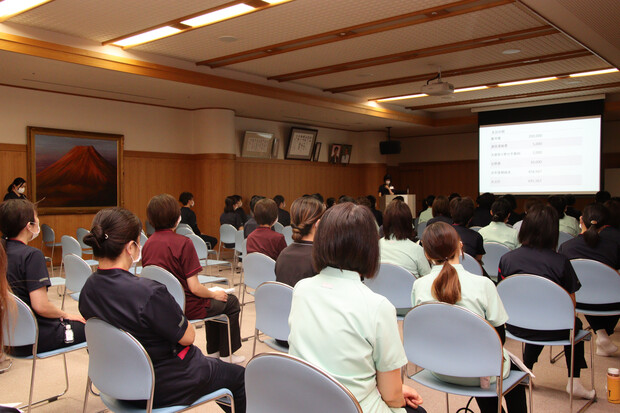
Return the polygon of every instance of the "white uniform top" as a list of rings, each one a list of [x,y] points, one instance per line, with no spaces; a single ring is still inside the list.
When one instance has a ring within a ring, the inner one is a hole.
[[[421,212],[419,217],[418,218],[418,224],[421,223],[425,222],[433,218],[432,212],[432,208],[430,207],[428,207],[428,208]]]
[[[398,328],[395,309],[385,297],[374,293],[361,282],[359,273],[327,267],[314,277],[301,280],[295,286],[289,319],[290,333],[288,340],[289,344],[289,354],[299,357],[329,372],[333,377],[350,390],[360,404],[364,413],[405,413],[404,408],[390,408],[382,399],[377,387],[376,371],[386,372],[401,368],[407,361]]]
[[[425,275],[429,273],[431,269],[428,261],[424,254],[423,248],[419,245],[408,239],[404,240],[389,239],[381,238],[379,241],[381,263],[388,263],[398,265],[406,269],[410,272],[417,278]]]
[[[581,233],[580,225],[578,220],[570,216],[565,214],[564,217],[559,220],[559,231],[565,232],[573,236],[576,236]]]
[[[518,231],[502,222],[491,222],[490,224],[480,229],[478,232],[482,236],[485,243],[490,242],[494,242],[502,244],[513,250],[519,246],[518,237]]]

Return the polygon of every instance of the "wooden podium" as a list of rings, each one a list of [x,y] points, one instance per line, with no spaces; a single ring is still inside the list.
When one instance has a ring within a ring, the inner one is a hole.
[[[414,218],[416,217],[416,194],[407,194],[405,195],[386,195],[379,197],[379,209],[384,213],[387,205],[397,196],[404,198],[404,202],[408,205]]]

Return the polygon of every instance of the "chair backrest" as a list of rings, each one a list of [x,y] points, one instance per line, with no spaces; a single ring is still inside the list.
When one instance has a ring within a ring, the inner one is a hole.
[[[504,254],[510,251],[508,247],[502,244],[493,242],[484,243],[485,254],[483,257],[483,266],[487,273],[492,276],[498,276],[498,271],[499,261]]]
[[[154,386],[154,370],[150,359],[144,348],[132,335],[113,326],[98,318],[90,318],[86,324],[85,331],[89,354],[88,375],[94,384],[102,393],[117,399],[130,400],[148,400],[152,401]]]
[[[203,239],[196,235],[192,232],[191,234],[184,235],[187,237],[191,240],[193,244],[199,259],[202,260],[207,259],[208,255],[208,249],[206,244]]]
[[[404,268],[397,265],[385,263],[381,263],[377,274],[372,278],[365,279],[364,284],[374,292],[387,298],[395,308],[408,308],[412,307],[411,298],[411,293],[413,285],[415,281],[415,276]]]
[[[287,340],[290,333],[288,321],[292,301],[293,289],[291,286],[277,282],[271,281],[260,284],[255,293],[256,317],[256,329],[264,333],[268,336],[281,340]]]
[[[16,305],[14,309],[15,313],[8,314],[7,321],[4,326],[3,335],[4,346],[9,346],[13,347],[18,346],[33,345],[37,339],[38,333],[38,325],[34,314],[28,305],[15,295],[11,294]]]
[[[143,232],[141,230],[140,237],[140,246],[143,247],[148,239],[147,235]]]
[[[66,255],[73,254],[77,255],[78,257],[82,257],[82,249],[79,243],[76,239],[72,237],[64,234],[61,238],[61,243],[63,260]]]
[[[265,282],[276,280],[275,271],[275,261],[264,254],[255,252],[248,254],[244,259],[244,283],[248,287],[254,289],[258,288],[259,285]]]
[[[45,224],[41,224],[40,228],[41,226],[42,239],[45,244],[50,244],[55,242],[55,233],[54,231],[49,225]]]
[[[181,224],[180,223],[175,232],[178,234],[182,235],[186,235],[195,234],[192,229],[184,224],[182,224],[186,226],[181,226]]]
[[[282,235],[284,235],[287,245],[289,245],[293,243],[293,239],[292,237],[293,231],[291,226],[285,226],[282,231]]]
[[[220,227],[220,242],[223,243],[230,244],[234,244],[237,231],[237,230],[233,225],[227,224],[222,224]]]
[[[573,259],[571,263],[581,284],[581,288],[576,293],[576,302],[583,304],[609,304],[618,302],[620,295],[620,274],[615,269],[597,261],[585,259]]]
[[[479,226],[473,226],[471,227],[470,228],[470,229],[475,231],[477,232],[483,227]]]
[[[66,281],[66,288],[73,292],[80,292],[88,278],[92,273],[91,267],[80,257],[74,254],[69,254],[64,257],[64,261]]]
[[[190,225],[185,223],[179,223],[177,227],[177,229],[179,228],[183,228],[191,230],[192,229]]]
[[[185,294],[182,286],[178,279],[170,272],[160,267],[154,265],[144,266],[140,275],[141,278],[147,278],[158,282],[166,286],[167,289],[182,310],[184,311],[185,307]]]
[[[460,261],[466,271],[476,275],[483,275],[482,267],[478,261],[473,257],[467,253],[463,253],[463,257],[460,258]]]
[[[562,287],[547,279],[537,275],[521,274],[510,276],[500,282],[497,287],[498,292],[509,317],[508,325],[535,330],[558,330],[574,328],[575,312],[571,297]]]
[[[574,238],[571,234],[561,231],[559,233],[558,242],[556,250],[558,250],[561,245],[565,242],[570,240]]]
[[[273,227],[273,230],[278,233],[283,234],[283,230],[284,226],[279,222],[276,222]]]
[[[501,376],[503,364],[502,343],[495,329],[484,319],[471,311],[461,307],[444,303],[426,303],[414,307],[405,317],[403,325],[403,340],[405,352],[409,361],[419,366],[441,374],[463,377]]]
[[[293,412],[298,413],[333,412],[344,413],[362,413],[361,407],[351,392],[324,371],[296,357],[287,354],[265,353],[256,356],[248,363],[245,372],[245,384],[247,403],[247,413]]]
[[[146,221],[145,222],[146,233],[148,237],[149,236],[155,233],[155,229],[154,228],[150,223],[148,220]]]
[[[245,252],[243,248],[244,240],[245,242],[244,234],[243,230],[237,230],[235,234],[235,250],[243,256],[245,255]]]
[[[418,238],[422,239],[421,238],[425,229],[427,225],[427,224],[426,220],[425,222],[419,223],[417,229],[416,228]]]
[[[517,234],[519,232],[523,222],[523,220],[521,220],[517,222],[513,225],[513,229],[517,230]]]
[[[89,232],[86,228],[80,227],[76,229],[76,238],[81,248],[86,249],[90,249],[91,247],[85,244],[83,240],[86,235],[90,233]]]

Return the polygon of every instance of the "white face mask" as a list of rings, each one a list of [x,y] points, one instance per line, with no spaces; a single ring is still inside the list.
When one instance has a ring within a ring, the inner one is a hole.
[[[138,247],[139,253],[138,258],[134,259],[130,252],[130,255],[134,264],[138,263],[141,259],[141,247],[138,243],[134,241],[135,245]]]
[[[32,235],[31,239],[29,240],[31,241],[38,237],[38,236],[40,233],[40,228],[39,224],[36,224],[37,229],[35,232],[31,231]],[[34,222],[29,223],[31,224],[35,224]]]
[[[21,194],[24,194],[25,192],[25,187],[21,187],[17,189],[17,192]]]

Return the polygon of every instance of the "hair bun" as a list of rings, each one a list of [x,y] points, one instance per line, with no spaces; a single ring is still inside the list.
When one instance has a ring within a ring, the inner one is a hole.
[[[101,226],[97,224],[93,226],[91,230],[88,234],[84,236],[83,242],[91,247],[98,249],[101,249],[101,245],[106,238],[106,236]]]

